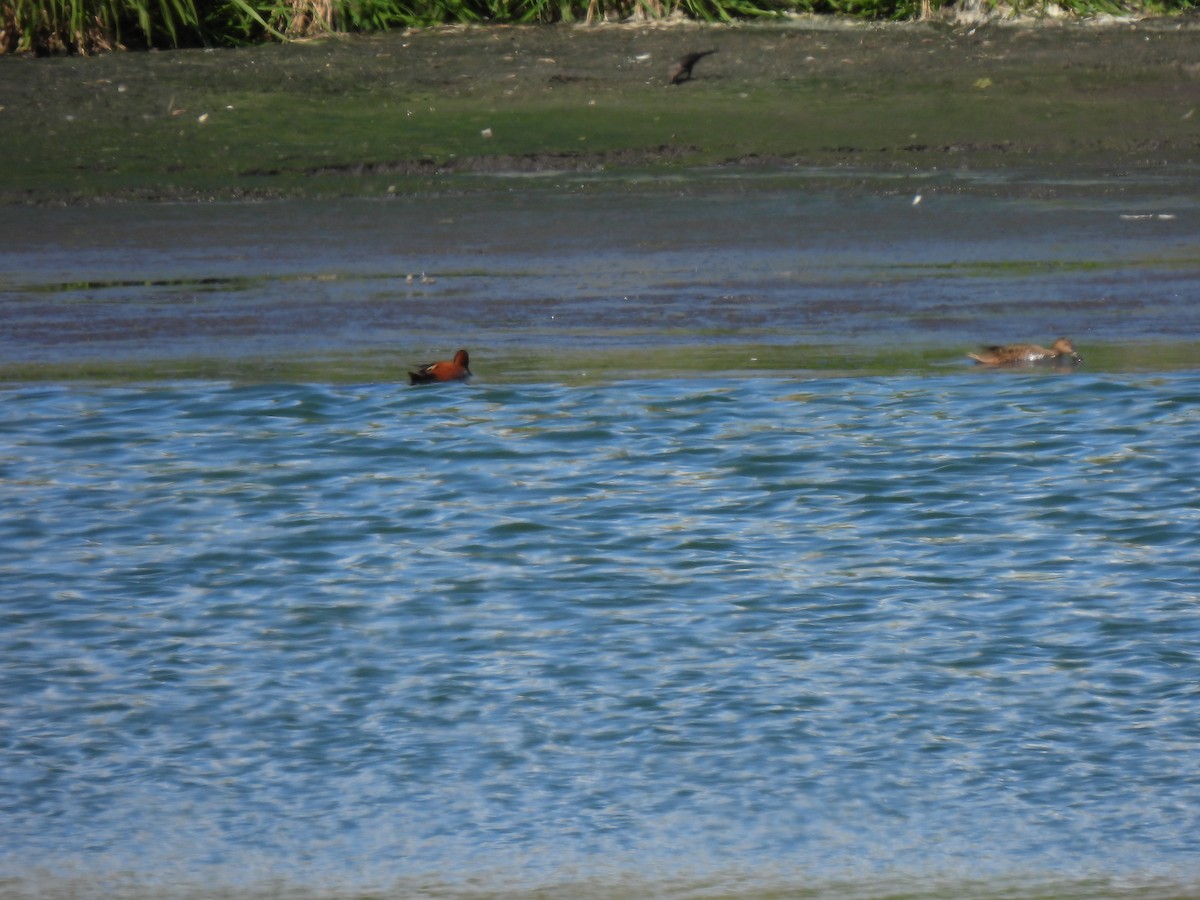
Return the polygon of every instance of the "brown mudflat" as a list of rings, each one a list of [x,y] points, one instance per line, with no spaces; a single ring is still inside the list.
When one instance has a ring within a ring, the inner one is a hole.
[[[693,166],[862,168],[893,171],[1049,168],[1073,175],[1091,172],[1114,193],[1123,174],[1192,166],[1200,156],[1200,65],[1195,54],[1200,18],[1194,16],[1106,25],[864,25],[817,17],[770,25],[579,26],[449,28],[227,50],[110,54],[95,58],[0,58],[0,124],[5,136],[6,164],[0,168],[0,202],[76,202],[101,198],[190,199],[399,193],[440,188],[455,176],[466,176],[469,188],[487,174],[677,169]],[[685,90],[666,89],[667,67],[692,50],[718,48],[699,63]]]

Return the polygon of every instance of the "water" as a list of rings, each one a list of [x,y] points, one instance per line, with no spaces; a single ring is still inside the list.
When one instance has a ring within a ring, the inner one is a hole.
[[[10,387],[0,408],[0,878],[9,896],[278,894],[472,896],[546,888],[552,896],[878,895],[903,889],[944,895],[1177,896],[1200,889],[1200,519],[1200,373],[984,373],[965,366],[942,374],[869,378],[722,378],[449,387],[174,384]]]
[[[403,367],[469,348],[478,374],[493,384],[603,377],[615,371],[847,368],[926,350],[937,360],[958,360],[981,344],[1074,338],[1091,369],[1200,367],[1200,194],[1195,177],[1121,179],[1117,196],[1093,196],[1086,185],[1043,181],[992,189],[981,176],[898,177],[879,190],[839,182],[834,189],[794,175],[761,185],[741,174],[723,179],[689,178],[644,186],[579,187],[369,200],[0,209],[0,378],[44,377],[41,366],[78,378],[74,365],[124,379],[160,380],[196,375],[184,360],[215,361],[199,370],[208,377],[246,377],[237,365],[253,359],[282,365],[271,381],[392,381]],[[313,363],[338,359],[335,373]]]

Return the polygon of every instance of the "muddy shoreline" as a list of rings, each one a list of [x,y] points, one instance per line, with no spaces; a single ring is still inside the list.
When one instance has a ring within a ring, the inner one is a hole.
[[[1179,369],[1200,365],[1200,324],[1191,301],[1200,291],[1200,71],[1196,17],[1105,25],[953,26],[518,27],[456,28],[255,48],[42,60],[0,58],[0,379],[116,381],[192,378],[305,381],[405,381],[405,368],[469,346],[479,378],[494,382],[735,373],[947,371],[978,344],[1074,337],[1092,371]],[[666,87],[666,68],[682,51],[717,45],[687,83]]]
[[[1102,177],[1164,172],[1195,180],[1200,156],[1200,63],[1195,54],[1200,16],[1095,24],[953,26],[944,24],[834,25],[811,18],[788,24],[449,28],[238,49],[112,54],[98,58],[0,59],[0,117],[6,161],[0,169],[0,202],[18,204],[352,196],[492,189],[497,178],[517,173],[673,172],[707,169],[852,169],[895,173],[956,170],[1047,171],[1063,168]],[[719,48],[679,86],[666,86],[666,69],[680,54],[702,46]]]

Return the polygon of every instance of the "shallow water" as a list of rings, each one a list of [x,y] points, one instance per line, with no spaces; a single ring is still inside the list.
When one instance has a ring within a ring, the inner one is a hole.
[[[0,379],[89,377],[153,379],[205,376],[309,382],[403,380],[405,368],[469,347],[478,377],[498,384],[721,370],[912,370],[958,361],[980,344],[1073,338],[1094,370],[1200,367],[1200,226],[1199,206],[1191,176],[1125,179],[1120,190],[1057,177],[945,173],[872,178],[858,173],[741,172],[672,178],[579,176],[515,180],[512,191],[345,201],[113,206],[0,210]]]
[[[1200,480],[1200,374],[994,373],[963,369],[938,375],[865,378],[684,378],[589,385],[355,386],[193,383],[113,387],[14,386],[0,404],[0,780],[0,884],[12,896],[240,892],[448,896],[558,886],[558,895],[644,896],[651,893],[877,895],[903,888],[945,895],[1176,896],[1200,890]]]

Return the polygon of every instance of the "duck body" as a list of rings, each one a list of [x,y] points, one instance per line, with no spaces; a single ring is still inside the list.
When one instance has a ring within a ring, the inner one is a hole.
[[[1069,339],[1064,337],[1056,340],[1050,349],[1033,344],[996,345],[983,348],[977,353],[968,354],[970,358],[980,364],[988,366],[1075,365],[1082,362],[1082,357],[1077,353],[1073,344]]]
[[[469,355],[467,350],[459,349],[455,354],[453,360],[436,362],[422,365],[409,372],[410,385],[414,385],[458,381],[464,381],[472,376],[469,367]]]

